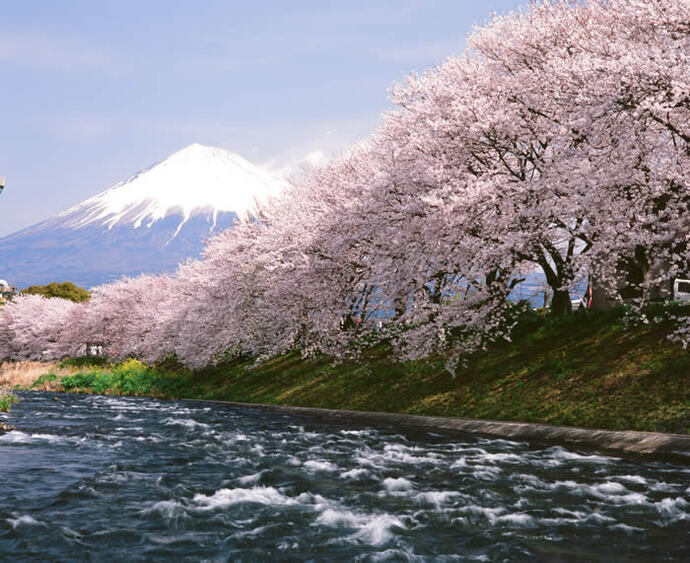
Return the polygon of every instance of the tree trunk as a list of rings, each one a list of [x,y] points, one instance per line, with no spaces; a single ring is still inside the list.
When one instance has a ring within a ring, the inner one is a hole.
[[[570,313],[572,309],[569,292],[566,290],[555,290],[553,296],[551,304],[551,314],[556,316],[565,314]]]
[[[619,300],[617,300],[608,293],[597,281],[596,277],[593,276],[589,279],[591,280],[592,294],[592,300],[590,309],[595,310],[609,310],[623,303]]]

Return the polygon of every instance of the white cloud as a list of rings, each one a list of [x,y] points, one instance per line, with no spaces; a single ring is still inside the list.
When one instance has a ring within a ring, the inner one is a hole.
[[[314,150],[305,155],[304,160],[307,164],[314,166],[318,166],[323,164],[328,161],[328,158],[324,152],[320,150]]]
[[[357,141],[367,138],[374,130],[380,119],[380,115],[372,115],[363,118],[330,120],[326,122],[315,122],[308,124],[300,124],[300,127],[284,127],[282,133],[281,146],[276,146],[273,150],[261,152],[270,154],[269,158],[262,163],[263,167],[272,172],[283,177],[288,177],[310,167],[322,165],[332,158],[343,153]]]

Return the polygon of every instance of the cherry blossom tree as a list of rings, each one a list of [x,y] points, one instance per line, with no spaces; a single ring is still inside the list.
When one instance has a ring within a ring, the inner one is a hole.
[[[82,343],[102,346],[105,354],[112,359],[121,360],[131,356],[153,360],[158,359],[173,351],[162,346],[157,334],[165,312],[169,307],[174,306],[174,294],[175,280],[165,275],[157,276],[143,275],[135,278],[126,278],[95,288],[83,314],[73,325],[71,338]]]
[[[687,221],[690,171],[690,5],[686,0],[534,1],[527,10],[498,17],[471,35],[467,52],[419,75],[411,75],[390,93],[394,106],[375,133],[337,158],[296,178],[292,188],[255,211],[253,218],[219,234],[208,243],[201,259],[182,264],[174,276],[142,276],[95,288],[91,301],[79,308],[22,299],[0,313],[0,349],[7,357],[58,356],[70,353],[76,343],[99,342],[111,358],[134,356],[153,362],[173,353],[193,369],[235,356],[264,358],[291,351],[347,356],[385,339],[401,357],[415,358],[441,351],[453,360],[481,348],[496,338],[509,338],[514,319],[510,296],[525,271],[541,270],[553,294],[552,313],[561,314],[570,310],[570,290],[577,281],[589,276],[610,300],[619,302],[630,293],[645,299],[663,281],[687,272],[690,262]],[[38,327],[30,328],[27,320],[45,309]],[[69,319],[69,330],[58,329],[58,319]],[[677,333],[682,340],[688,332],[682,325]]]
[[[47,298],[37,295],[20,295],[0,309],[0,359],[19,360],[54,360],[73,355],[77,355],[80,351],[81,343],[72,341],[65,337],[67,328],[72,326],[86,305],[69,300],[57,298]]]

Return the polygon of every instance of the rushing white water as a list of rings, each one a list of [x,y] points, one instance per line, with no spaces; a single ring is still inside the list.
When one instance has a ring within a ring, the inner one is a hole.
[[[27,393],[9,420],[20,429],[0,436],[0,559],[198,559],[431,560],[562,560],[579,559],[687,560],[690,525],[690,469],[671,461],[617,456],[509,441],[363,427],[255,410],[188,402],[166,402],[144,399]]]

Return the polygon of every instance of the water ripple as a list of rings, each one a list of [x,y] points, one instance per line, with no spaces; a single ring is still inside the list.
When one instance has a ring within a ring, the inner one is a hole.
[[[287,559],[392,561],[461,560],[687,560],[690,526],[690,469],[667,461],[608,455],[553,446],[542,447],[514,441],[368,427],[222,405],[117,397],[61,395],[58,402],[49,393],[23,393],[23,402],[13,408],[11,422],[20,429],[0,436],[0,499],[0,555],[2,559],[240,559],[244,560]]]

